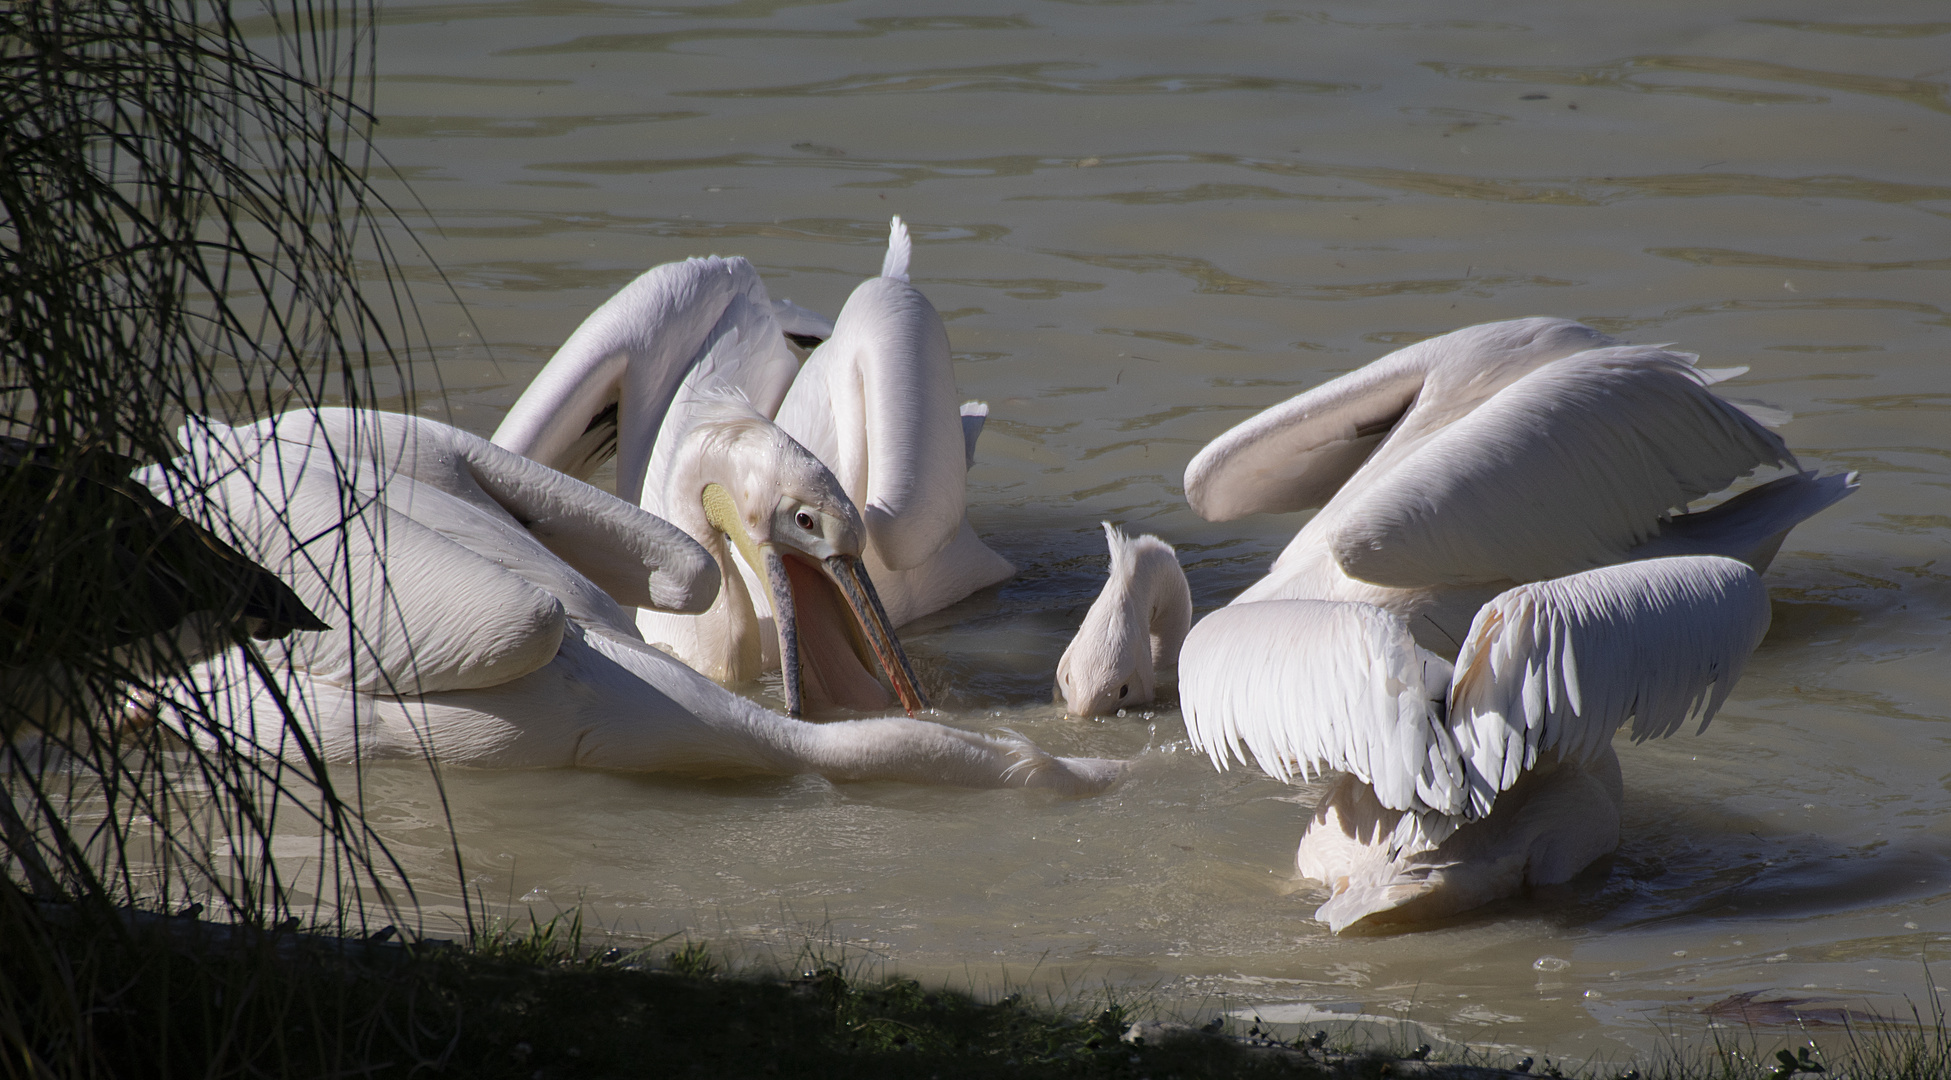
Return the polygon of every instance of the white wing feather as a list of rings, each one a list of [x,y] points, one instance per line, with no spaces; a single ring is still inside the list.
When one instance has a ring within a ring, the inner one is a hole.
[[[241,428],[194,422],[182,430],[192,466],[208,468],[213,526],[287,580],[314,610],[334,612],[335,631],[296,634],[287,645],[288,663],[327,683],[370,693],[415,694],[495,686],[540,668],[556,655],[568,618],[629,633],[631,624],[616,601],[695,609],[708,605],[717,585],[716,566],[702,548],[674,527],[620,500],[455,428],[414,417],[330,408],[290,413]]]
[[[1449,699],[1449,722],[1468,775],[1470,815],[1479,816],[1546,750],[1576,761],[1590,761],[1630,716],[1636,741],[1669,735],[1696,714],[1704,728],[1731,691],[1747,658],[1765,634],[1771,618],[1766,590],[1755,571],[1741,562],[1716,556],[1689,556],[1628,563],[1510,589],[1480,610],[1458,656]]]
[[[282,440],[313,443],[345,461],[366,461],[459,498],[498,517],[511,517],[536,541],[623,604],[698,613],[709,607],[718,589],[717,564],[696,541],[662,519],[551,468],[445,424],[407,415],[339,409],[291,412],[254,426]]]
[[[1677,516],[1662,525],[1659,534],[1628,553],[1633,560],[1684,555],[1715,554],[1737,559],[1764,572],[1787,532],[1797,524],[1853,493],[1858,488],[1857,473],[1817,476],[1813,471],[1788,475],[1750,489],[1709,509]]]
[[[597,309],[572,334],[518,399],[493,436],[496,444],[580,478],[619,453],[617,495],[638,504],[646,492],[662,491],[661,482],[645,482],[655,471],[652,454],[682,434],[667,425],[667,416],[684,386],[699,390],[721,385],[742,389],[763,413],[776,409],[798,367],[757,271],[745,259],[709,257],[662,265],[645,272]]]
[[[1422,394],[1426,381],[1441,381],[1443,393],[1440,411],[1466,411],[1530,369],[1578,352],[1609,344],[1612,339],[1566,319],[1532,318],[1469,327],[1406,347],[1283,402],[1232,428],[1207,445],[1190,461],[1185,474],[1186,498],[1195,511],[1210,521],[1227,521],[1255,513],[1296,511],[1320,506],[1336,493],[1412,405],[1421,408],[1431,404]]]
[[[285,644],[292,664],[331,684],[375,694],[417,693],[493,685],[538,669],[554,657],[567,624],[564,604],[510,567],[482,555],[381,500],[381,488],[404,504],[415,502],[411,479],[384,485],[384,471],[363,458],[305,439],[281,439],[268,420],[254,429],[219,430],[220,425],[189,425],[182,431],[196,461],[227,457],[234,466],[213,481],[205,499],[177,503],[212,515],[204,524],[281,577],[336,629],[293,634]],[[429,497],[450,502],[462,513],[485,519],[487,513],[435,490]],[[230,444],[222,449],[195,444],[219,441]]]
[[[1366,604],[1301,600],[1232,605],[1212,612],[1192,629],[1180,652],[1180,701],[1190,738],[1224,768],[1229,755],[1250,756],[1265,772],[1286,782],[1327,767],[1350,772],[1371,785],[1388,809],[1454,814],[1463,808],[1465,791],[1454,742],[1436,709],[1449,679],[1449,664],[1416,646],[1399,618]]]
[[[1708,390],[1687,357],[1648,347],[1619,347],[1590,351],[1538,368],[1386,464],[1378,459],[1327,512],[1336,515],[1329,540],[1336,561],[1354,578],[1398,588],[1549,579],[1622,560],[1630,549],[1655,535],[1664,516],[1763,464],[1795,464],[1781,438]]]

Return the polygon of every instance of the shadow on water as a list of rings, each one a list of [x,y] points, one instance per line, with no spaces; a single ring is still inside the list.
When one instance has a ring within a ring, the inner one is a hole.
[[[1769,837],[1743,829],[1741,821],[1729,818],[1716,827],[1692,830],[1685,836],[1625,837],[1619,850],[1593,864],[1567,884],[1540,888],[1444,919],[1404,927],[1350,928],[1341,937],[1355,939],[1482,930],[1513,922],[1539,923],[1560,931],[1603,935],[1647,928],[1686,930],[1717,922],[1733,929],[1768,921],[1804,919],[1920,901],[1939,895],[1951,879],[1951,845],[1900,845],[1880,841],[1854,847],[1811,833]],[[1635,818],[1678,819],[1694,808],[1649,804],[1656,801],[1628,790],[1629,831]]]
[[[1575,899],[1548,898],[1525,911],[1526,901],[1514,905],[1514,911],[1551,919],[1562,926],[1602,933],[1649,926],[1677,927],[1712,921],[1739,926],[1767,920],[1792,920],[1908,904],[1937,896],[1951,880],[1951,845],[1917,836],[1852,843],[1838,835],[1802,830],[1784,832],[1779,824],[1711,805],[1711,794],[1696,803],[1663,791],[1635,790],[1629,780],[1623,840],[1608,869],[1597,867],[1572,885]]]

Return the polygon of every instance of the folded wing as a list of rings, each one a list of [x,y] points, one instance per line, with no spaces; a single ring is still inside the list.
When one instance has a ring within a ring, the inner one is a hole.
[[[570,616],[627,630],[630,622],[610,595],[579,573],[575,563],[592,569],[625,596],[640,602],[707,604],[716,583],[715,564],[691,539],[649,514],[456,429],[410,417],[326,409],[319,414],[293,413],[238,430],[203,421],[184,428],[192,464],[210,478],[208,522],[289,582],[298,594],[342,629],[293,636],[288,663],[318,679],[363,692],[398,695],[493,687],[533,671],[554,659]]]
[[[1620,347],[1588,351],[1539,368],[1420,442],[1411,453],[1368,475],[1324,513],[1336,515],[1328,538],[1334,558],[1350,576],[1388,587],[1415,587],[1549,579],[1622,560],[1630,550],[1657,534],[1665,517],[1760,466],[1796,463],[1781,439],[1736,406],[1714,395],[1686,356],[1649,347]]]
[[[547,466],[448,425],[406,415],[325,408],[314,413],[291,413],[271,421],[281,439],[315,442],[346,459],[370,461],[385,475],[403,475],[484,509],[502,511],[551,552],[625,605],[694,613],[708,608],[719,587],[717,565],[698,543],[670,523]]]

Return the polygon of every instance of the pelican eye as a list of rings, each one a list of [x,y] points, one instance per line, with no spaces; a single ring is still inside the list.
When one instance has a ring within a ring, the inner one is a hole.
[[[1128,696],[1129,692],[1128,684],[1124,685],[1121,685],[1119,689],[1119,699],[1122,700]]]
[[[813,516],[809,513],[803,510],[796,513],[795,518],[796,524],[801,528],[810,532],[814,530],[815,524]]]

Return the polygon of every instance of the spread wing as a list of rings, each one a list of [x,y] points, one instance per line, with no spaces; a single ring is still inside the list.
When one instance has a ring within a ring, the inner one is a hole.
[[[799,366],[757,273],[745,259],[709,257],[658,266],[637,278],[591,314],[547,363],[511,409],[492,439],[496,444],[581,479],[612,457],[618,458],[617,495],[641,503],[654,454],[668,440],[667,416],[683,385],[741,390],[763,414],[775,409]]]
[[[1782,440],[1739,408],[1713,394],[1687,357],[1650,347],[1596,349],[1546,365],[1513,382],[1475,410],[1434,432],[1412,448],[1364,470],[1323,514],[1335,515],[1327,537],[1335,559],[1348,574],[1375,584],[1398,587],[1543,580],[1622,560],[1628,551],[1657,534],[1666,516],[1761,465],[1795,463]]]
[[[1767,592],[1753,568],[1719,556],[1688,556],[1634,562],[1521,586],[1502,593],[1478,612],[1456,662],[1449,702],[1449,722],[1467,770],[1472,816],[1487,812],[1492,801],[1545,751],[1585,761],[1609,745],[1615,731],[1630,717],[1635,741],[1669,735],[1695,714],[1704,726],[1723,703],[1771,621]]]
[[[1234,427],[1203,448],[1187,467],[1184,484],[1189,505],[1206,520],[1225,521],[1256,513],[1289,512],[1321,506],[1338,491],[1423,394],[1425,383],[1441,372],[1447,400],[1435,404],[1461,413],[1540,364],[1611,343],[1609,339],[1582,325],[1561,319],[1533,318],[1470,327],[1404,348],[1283,402]]]
[[[1658,535],[1631,551],[1633,560],[1693,554],[1719,554],[1745,562],[1760,572],[1766,570],[1787,532],[1796,525],[1853,493],[1859,485],[1856,472],[1818,477],[1813,471],[1788,475],[1752,488],[1711,508],[1674,517],[1663,525]]]
[[[1451,815],[1463,809],[1465,792],[1454,741],[1443,723],[1439,706],[1450,678],[1449,664],[1416,645],[1399,618],[1367,604],[1305,600],[1282,600],[1228,606],[1213,612],[1192,628],[1180,652],[1180,701],[1190,738],[1223,768],[1229,756],[1250,757],[1266,772],[1284,781],[1322,769],[1342,769],[1371,784],[1384,807]]]

